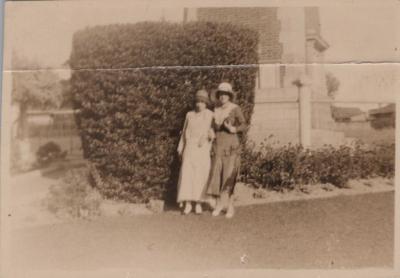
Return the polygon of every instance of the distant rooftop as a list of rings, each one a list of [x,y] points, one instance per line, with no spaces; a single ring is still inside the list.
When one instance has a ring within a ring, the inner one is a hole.
[[[355,116],[364,114],[364,113],[360,108],[352,107],[340,107],[332,106],[331,109],[333,118],[336,120],[341,120],[348,119]]]
[[[385,114],[387,114],[394,113],[396,109],[396,105],[393,103],[380,108],[375,109],[371,109],[369,112],[370,115]]]

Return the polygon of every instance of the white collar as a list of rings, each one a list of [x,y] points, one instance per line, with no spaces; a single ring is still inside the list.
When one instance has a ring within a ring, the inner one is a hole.
[[[224,107],[225,106],[220,106],[216,108],[216,112],[217,110],[220,111],[231,110],[236,107],[237,107],[237,104],[230,102]]]
[[[216,108],[215,111],[215,122],[218,124],[222,124],[222,123],[229,115],[232,110],[237,107],[237,104],[231,103],[230,103],[224,107],[221,106]]]

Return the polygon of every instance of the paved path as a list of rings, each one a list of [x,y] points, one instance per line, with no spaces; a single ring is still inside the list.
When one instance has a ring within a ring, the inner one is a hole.
[[[223,217],[213,218],[207,213],[201,216],[183,216],[176,212],[170,212],[160,215],[131,217],[105,218],[90,222],[79,221],[72,224],[59,224],[52,226],[33,227],[15,231],[11,242],[12,250],[10,257],[14,268],[39,269],[53,268],[68,270],[90,270],[100,268],[114,268],[182,270],[201,270],[248,268],[330,268],[391,267],[393,262],[394,196],[393,192],[347,196],[325,199],[275,203],[238,208],[235,218],[228,220]]]

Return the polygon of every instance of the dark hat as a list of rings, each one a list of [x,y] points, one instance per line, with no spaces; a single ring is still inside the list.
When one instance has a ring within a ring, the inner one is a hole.
[[[204,90],[200,90],[196,92],[195,98],[196,102],[199,102],[200,101],[205,103],[208,104],[210,100],[208,94],[208,92]]]

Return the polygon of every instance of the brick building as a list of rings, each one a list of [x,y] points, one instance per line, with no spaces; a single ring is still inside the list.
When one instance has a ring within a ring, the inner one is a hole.
[[[298,143],[300,139],[299,132],[299,119],[298,88],[292,82],[306,76],[311,82],[312,100],[316,102],[312,103],[312,132],[313,144],[335,143],[341,141],[341,134],[334,133],[329,130],[334,122],[331,115],[330,104],[324,101],[328,100],[324,67],[323,69],[324,52],[329,46],[321,34],[319,11],[317,7],[241,7],[233,8],[191,8],[185,10],[184,20],[189,21],[194,20],[205,21],[228,22],[243,25],[255,30],[259,33],[259,70],[257,79],[256,98],[256,104],[250,134],[255,141],[259,141],[272,134],[281,143]]]

